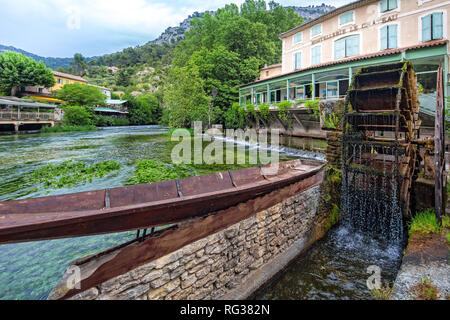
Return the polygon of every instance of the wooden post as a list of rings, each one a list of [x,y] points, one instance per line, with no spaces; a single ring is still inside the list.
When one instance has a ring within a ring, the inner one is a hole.
[[[444,175],[445,161],[444,163],[445,147],[445,119],[443,77],[443,72],[442,61],[437,74],[437,84],[436,107],[435,130],[435,169],[436,174],[435,179],[435,206],[436,216],[439,222],[442,223],[442,216],[445,211],[445,207],[444,203],[445,197],[444,192],[445,188]]]

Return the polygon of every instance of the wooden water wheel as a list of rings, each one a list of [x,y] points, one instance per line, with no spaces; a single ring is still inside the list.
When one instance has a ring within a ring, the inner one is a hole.
[[[383,184],[385,192],[397,197],[403,214],[408,214],[410,201],[410,193],[412,184],[416,177],[420,155],[417,146],[414,142],[418,139],[418,134],[420,126],[417,81],[412,64],[408,62],[403,62],[394,64],[366,67],[361,69],[355,74],[350,88],[347,97],[344,119],[343,153],[344,167],[361,171],[365,171],[385,177],[387,173],[395,179],[396,183]],[[368,187],[358,183],[358,188],[366,188]],[[355,151],[355,144],[359,149],[359,153]]]

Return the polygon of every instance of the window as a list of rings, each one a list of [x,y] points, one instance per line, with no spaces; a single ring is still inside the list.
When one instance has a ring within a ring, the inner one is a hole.
[[[58,84],[62,84],[63,82],[63,80],[59,78],[58,77],[57,82]]]
[[[66,80],[66,84],[69,84],[69,80]]]
[[[397,0],[382,0],[380,4],[380,11],[383,12],[387,12],[398,8]]]
[[[398,47],[397,39],[398,26],[396,25],[389,25],[382,27],[380,31],[381,33],[380,37],[381,45],[381,50],[396,48]]]
[[[321,46],[316,46],[311,49],[311,65],[316,65],[321,63]]]
[[[298,99],[304,99],[305,97],[305,86],[299,86],[301,87],[296,87],[295,90],[295,98]]]
[[[340,26],[355,22],[354,21],[354,11],[349,11],[339,16],[339,24]]]
[[[322,24],[320,24],[313,26],[311,29],[311,37],[314,37],[321,34],[322,32]]]
[[[436,13],[430,14],[422,18],[422,41],[425,42],[433,40],[442,39],[443,37],[443,12]]]
[[[326,87],[327,92],[326,95],[327,98],[337,98],[338,96],[339,89],[339,85],[338,81],[329,81],[331,82],[327,82]]]
[[[300,33],[295,34],[293,40],[294,38],[294,44],[302,42],[302,32],[298,32]]]
[[[360,50],[360,35],[353,35],[335,41],[335,59],[339,59],[351,56],[358,55]]]
[[[294,54],[294,70],[301,69],[301,62],[302,56],[301,52],[298,52]]]

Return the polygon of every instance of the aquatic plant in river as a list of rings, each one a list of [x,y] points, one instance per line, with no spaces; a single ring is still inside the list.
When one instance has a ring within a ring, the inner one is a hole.
[[[57,165],[50,164],[33,171],[26,176],[30,184],[40,185],[47,189],[69,188],[79,184],[90,182],[95,178],[102,178],[111,173],[120,169],[121,165],[119,162],[112,160],[108,160],[92,164],[91,165],[83,161],[76,162],[72,160],[65,161]]]

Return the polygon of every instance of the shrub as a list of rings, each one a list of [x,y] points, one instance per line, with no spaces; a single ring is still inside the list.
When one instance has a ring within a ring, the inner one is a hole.
[[[258,106],[261,116],[263,119],[268,120],[270,115],[270,106],[266,104],[261,104],[263,105]]]
[[[305,103],[305,107],[311,112],[312,112],[315,119],[319,119],[320,111],[319,105],[320,101],[319,99],[315,100],[309,100]]]
[[[64,113],[63,120],[63,124],[70,126],[85,126],[94,124],[95,116],[93,112],[92,108],[90,108],[79,106],[67,106],[63,107]]]
[[[279,117],[287,122],[290,127],[291,124],[291,120],[287,115],[287,109],[292,107],[293,103],[288,101],[283,101],[276,104],[277,107],[279,112]]]

